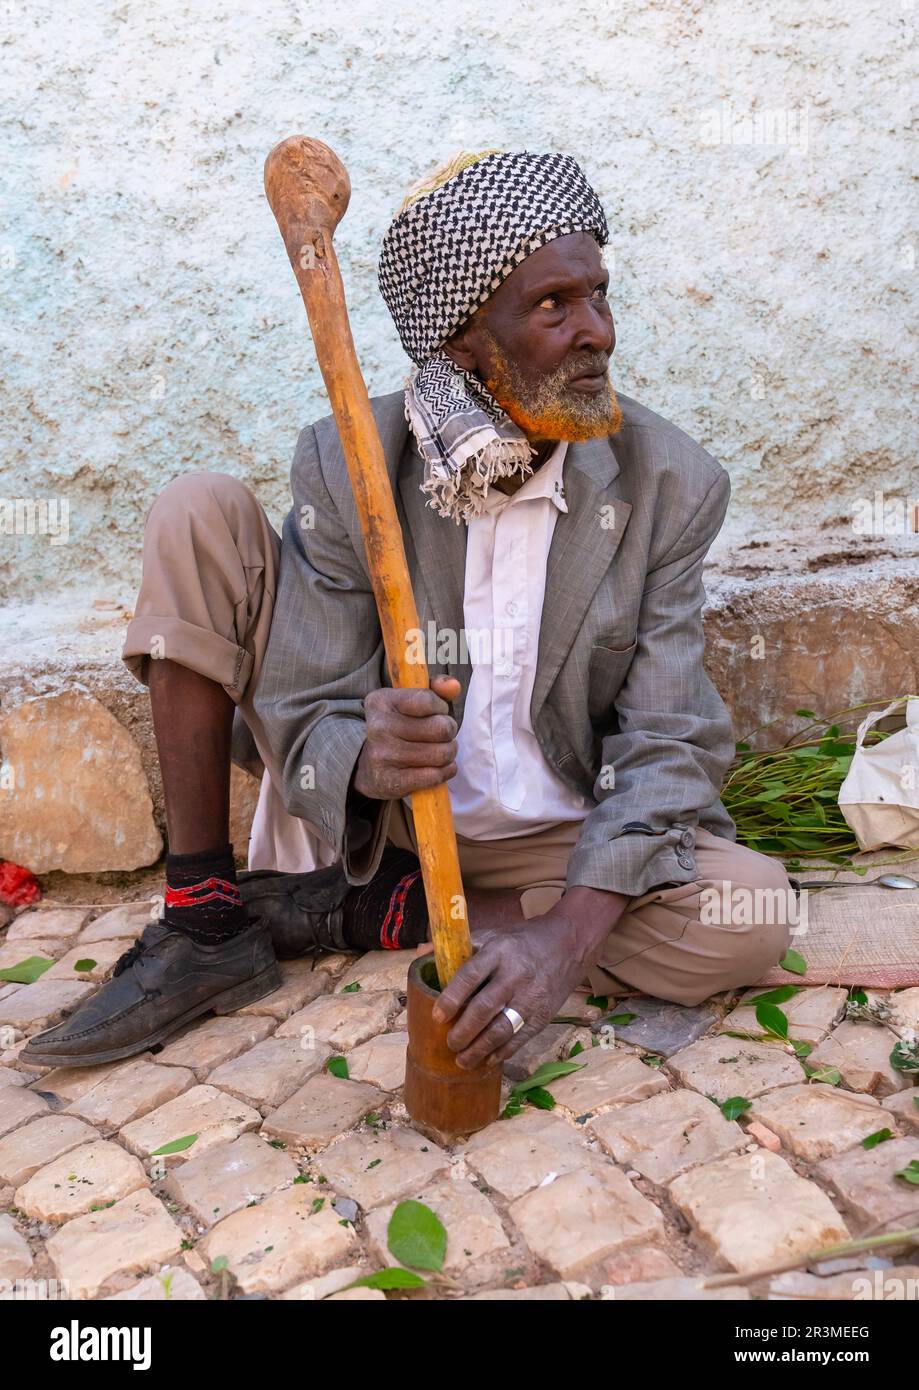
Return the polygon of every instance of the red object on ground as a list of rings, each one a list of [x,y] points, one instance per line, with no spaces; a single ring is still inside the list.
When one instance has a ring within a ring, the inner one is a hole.
[[[42,894],[38,881],[30,871],[10,861],[0,861],[0,902],[11,907],[27,906],[40,900]]]

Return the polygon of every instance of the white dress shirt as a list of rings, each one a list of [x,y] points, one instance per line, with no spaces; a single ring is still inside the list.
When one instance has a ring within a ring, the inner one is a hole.
[[[567,511],[563,483],[563,467],[568,445],[562,440],[542,466],[511,495],[490,488],[483,514],[468,523],[464,600],[464,621],[472,668],[458,740],[457,775],[448,783],[456,832],[470,839],[501,839],[534,832],[561,821],[583,820],[593,803],[562,780],[545,758],[534,733],[530,711],[536,671],[548,554],[558,514]]]
[[[458,739],[457,774],[448,784],[456,833],[475,840],[502,839],[535,832],[561,821],[582,820],[595,803],[563,782],[543,755],[532,726],[530,707],[535,679],[548,554],[559,512],[566,512],[562,472],[568,444],[562,440],[539,470],[511,496],[490,488],[484,513],[468,523],[464,597],[464,630],[472,668]],[[306,821],[288,814],[266,771],[263,778],[249,845],[249,869],[272,868],[287,872],[305,872],[334,863],[334,851]]]

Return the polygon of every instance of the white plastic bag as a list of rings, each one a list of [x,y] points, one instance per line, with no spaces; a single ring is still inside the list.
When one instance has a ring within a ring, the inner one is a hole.
[[[869,713],[858,728],[855,751],[847,774],[839,790],[838,803],[845,819],[854,833],[862,850],[872,850],[886,846],[919,847],[919,696],[904,696],[895,700],[885,709]],[[893,733],[875,745],[864,747],[863,742],[868,729],[906,701],[906,727]]]

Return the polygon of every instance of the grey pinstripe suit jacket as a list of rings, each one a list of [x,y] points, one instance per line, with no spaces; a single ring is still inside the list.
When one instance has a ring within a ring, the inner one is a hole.
[[[531,717],[544,756],[566,782],[596,800],[569,860],[568,883],[638,895],[663,882],[690,882],[695,876],[694,841],[697,824],[732,841],[737,832],[718,796],[735,747],[729,712],[703,668],[702,562],[723,521],[730,495],[729,476],[722,466],[675,426],[622,396],[623,425],[618,435],[570,445],[563,471],[568,514],[559,514],[550,550]],[[365,694],[389,681],[357,514],[334,420],[328,416],[301,431],[292,466],[293,507],[284,525],[279,586],[267,651],[254,702],[282,774],[288,811],[309,821],[343,858],[350,882],[365,883],[376,870],[385,842],[391,802],[367,803],[347,791],[366,732],[361,702]],[[424,467],[404,415],[402,391],[372,401],[398,508],[422,629],[462,630],[466,527],[437,516],[419,490]],[[463,686],[453,711],[460,724],[472,666],[467,661],[448,668]]]

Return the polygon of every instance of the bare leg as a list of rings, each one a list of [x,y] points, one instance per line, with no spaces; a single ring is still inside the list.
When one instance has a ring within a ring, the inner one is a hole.
[[[161,658],[150,662],[149,685],[154,727],[163,781],[169,851],[174,854],[200,853],[225,844],[229,836],[230,749],[234,703],[221,685],[183,666]]]

